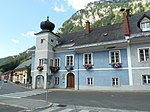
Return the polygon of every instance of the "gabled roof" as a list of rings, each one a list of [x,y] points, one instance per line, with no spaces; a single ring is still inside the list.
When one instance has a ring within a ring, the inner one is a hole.
[[[31,60],[32,59],[28,60],[20,64],[20,65],[15,68],[15,70],[22,69],[26,67],[26,66],[30,66],[31,64]]]
[[[136,14],[132,15],[129,15],[128,19],[129,25],[130,34],[139,33],[141,33],[142,32],[138,24],[139,24],[139,23],[144,17],[149,18],[150,18],[150,12],[143,12],[141,13]]]
[[[77,46],[91,44],[103,42],[113,41],[118,40],[122,40],[126,38],[124,38],[123,29],[123,24],[121,23],[119,24],[104,26],[92,29],[91,30],[89,34],[86,34],[86,31],[82,31],[73,33],[66,35],[60,36],[60,38],[58,40],[59,44],[58,46],[66,45],[68,44],[72,44],[73,46]]]

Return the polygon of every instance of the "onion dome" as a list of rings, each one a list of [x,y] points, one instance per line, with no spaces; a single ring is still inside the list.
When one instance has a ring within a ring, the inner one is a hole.
[[[49,18],[48,16],[46,21],[42,21],[40,25],[40,28],[43,30],[47,30],[51,32],[52,32],[55,27],[55,26],[51,21],[50,23]]]

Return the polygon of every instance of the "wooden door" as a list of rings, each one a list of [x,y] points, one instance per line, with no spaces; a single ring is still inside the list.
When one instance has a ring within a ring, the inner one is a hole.
[[[67,75],[67,88],[74,88],[74,74],[70,73]]]

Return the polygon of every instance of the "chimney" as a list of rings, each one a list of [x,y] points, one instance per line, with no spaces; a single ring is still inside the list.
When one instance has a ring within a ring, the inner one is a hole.
[[[87,19],[86,26],[86,34],[89,34],[90,32],[90,23]]]
[[[129,30],[128,19],[128,15],[126,11],[124,11],[123,14],[123,18],[124,30],[124,34],[125,36],[129,36]]]

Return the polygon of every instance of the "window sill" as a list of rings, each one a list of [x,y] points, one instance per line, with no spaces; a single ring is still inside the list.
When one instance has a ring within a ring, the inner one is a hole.
[[[142,30],[143,32],[150,31],[150,28],[143,28]]]

